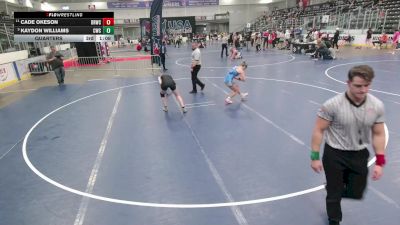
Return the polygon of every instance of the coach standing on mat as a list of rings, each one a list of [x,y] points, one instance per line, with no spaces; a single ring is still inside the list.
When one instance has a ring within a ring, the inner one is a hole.
[[[201,88],[202,91],[206,85],[200,81],[197,76],[199,71],[201,67],[201,53],[199,48],[198,47],[198,43],[192,43],[192,49],[193,51],[191,56],[192,60],[191,65],[191,73],[192,87],[193,85],[192,91],[188,92],[192,94],[195,93],[197,93],[197,83]]]
[[[64,68],[63,59],[63,55],[56,50],[55,46],[50,46],[50,53],[46,56],[47,61],[50,65],[55,74],[59,85],[64,84],[65,71]]]
[[[165,66],[165,57],[167,53],[166,42],[167,41],[163,40],[160,48],[160,57],[161,63],[163,67],[163,71],[167,71],[168,70]]]
[[[318,115],[312,136],[311,166],[314,171],[318,173],[322,171],[322,165],[325,171],[327,196],[326,197],[326,208],[330,225],[339,224],[342,219],[341,202],[341,198],[362,199],[367,183],[368,169],[367,165],[368,161],[369,153],[367,146],[370,142],[370,138],[372,135],[372,146],[376,155],[376,161],[372,176],[372,180],[377,180],[382,176],[385,159],[384,105],[379,99],[368,93],[372,81],[374,77],[374,72],[372,68],[366,65],[352,67],[348,73],[347,91],[336,96],[330,99],[324,103],[318,112]],[[325,131],[325,143],[322,163],[319,157],[320,147],[323,137]]]

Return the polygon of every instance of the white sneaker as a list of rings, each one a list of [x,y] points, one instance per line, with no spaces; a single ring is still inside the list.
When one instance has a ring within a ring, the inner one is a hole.
[[[244,100],[245,100],[248,95],[248,93],[241,93],[241,99]]]
[[[168,110],[167,106],[164,106],[163,109],[164,112],[168,112]]]
[[[187,112],[187,109],[184,107],[182,107],[182,112],[185,113]]]
[[[228,97],[225,99],[225,103],[228,104],[232,104],[233,102],[230,97]]]

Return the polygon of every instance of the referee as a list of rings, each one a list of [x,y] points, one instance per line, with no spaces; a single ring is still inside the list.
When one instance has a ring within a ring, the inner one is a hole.
[[[372,81],[374,77],[374,72],[372,68],[366,65],[352,67],[348,73],[347,91],[336,96],[325,102],[320,109],[317,114],[318,115],[312,135],[311,166],[314,171],[318,173],[325,170],[327,196],[326,197],[326,208],[330,225],[338,225],[342,219],[341,202],[341,198],[362,199],[367,184],[369,151],[366,146],[370,143],[372,135],[372,146],[375,152],[376,158],[375,166],[373,170],[372,179],[377,180],[382,176],[385,159],[384,105],[379,99],[368,93]],[[322,164],[319,156],[320,148],[324,133],[325,137],[324,153],[322,159]]]
[[[201,82],[198,78],[198,72],[200,71],[201,65],[201,53],[199,48],[198,47],[198,43],[192,43],[192,49],[193,51],[191,56],[192,60],[191,65],[191,73],[192,87],[192,91],[188,92],[191,94],[193,94],[197,93],[197,86],[195,85],[199,85],[201,88],[201,90],[203,90],[205,86],[205,84]]]

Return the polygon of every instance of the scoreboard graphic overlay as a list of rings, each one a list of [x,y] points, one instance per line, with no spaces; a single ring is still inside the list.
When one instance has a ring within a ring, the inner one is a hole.
[[[14,12],[14,41],[19,42],[105,42],[114,41],[114,12]]]

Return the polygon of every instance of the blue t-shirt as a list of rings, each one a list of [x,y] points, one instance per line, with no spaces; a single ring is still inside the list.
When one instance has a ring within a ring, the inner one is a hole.
[[[239,74],[236,69],[238,67],[234,66],[236,67],[233,67],[225,77],[224,80],[225,83],[231,83],[236,76],[239,76]]]

